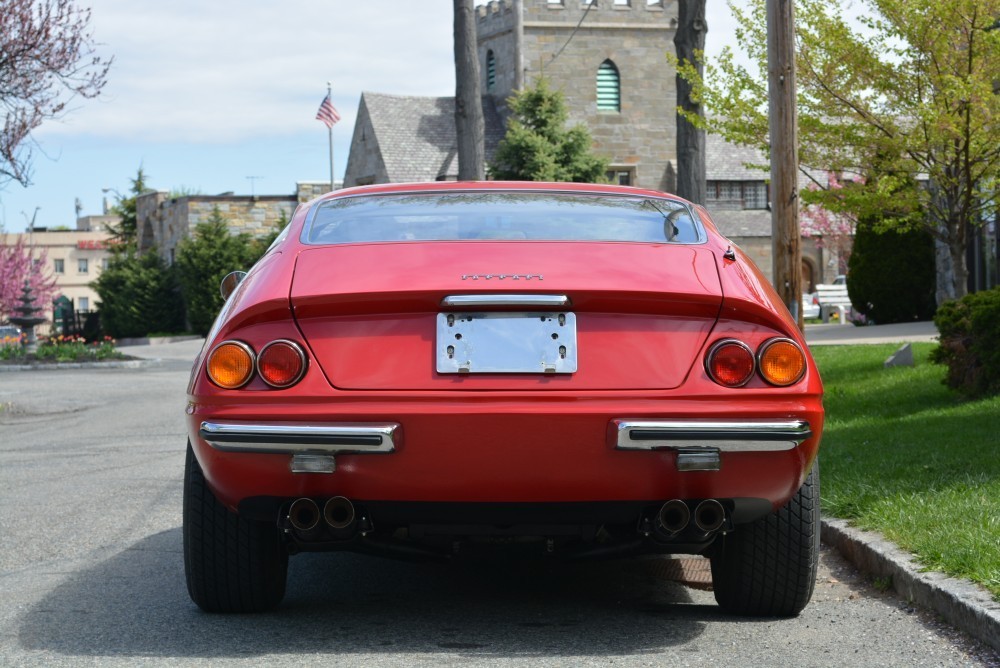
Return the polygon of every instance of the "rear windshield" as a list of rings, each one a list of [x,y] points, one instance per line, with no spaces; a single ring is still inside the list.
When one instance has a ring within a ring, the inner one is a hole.
[[[672,200],[631,196],[524,192],[446,192],[359,196],[336,199],[323,203],[314,209],[303,233],[302,242],[310,244],[335,244],[411,241],[496,240],[567,241],[606,241],[689,244],[704,241],[704,234],[688,206]]]

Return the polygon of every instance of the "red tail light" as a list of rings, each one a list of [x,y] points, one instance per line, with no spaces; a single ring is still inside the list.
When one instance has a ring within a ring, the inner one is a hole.
[[[746,384],[753,376],[756,366],[753,353],[747,345],[734,339],[725,339],[718,342],[710,349],[706,358],[706,369],[710,377],[718,384],[729,387],[739,387]]]
[[[257,370],[262,379],[269,385],[276,388],[285,388],[293,385],[300,380],[306,370],[306,357],[300,346],[292,341],[284,340],[278,340],[270,343],[262,349],[258,356],[257,363]]]

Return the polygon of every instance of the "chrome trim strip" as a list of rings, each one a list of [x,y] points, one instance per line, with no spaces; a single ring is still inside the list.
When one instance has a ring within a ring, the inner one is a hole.
[[[722,452],[784,451],[793,449],[813,435],[809,423],[803,420],[701,420],[669,419],[657,420],[624,418],[612,420],[617,435],[616,450],[641,450],[699,448],[714,448]]]
[[[455,295],[447,296],[442,299],[441,305],[447,307],[490,307],[503,306],[526,307],[553,308],[567,307],[571,303],[567,295],[504,294],[483,294],[481,295]]]
[[[356,453],[394,453],[399,423],[344,423],[320,425],[285,424],[232,423],[202,422],[199,431],[199,436],[215,449],[232,452],[283,453],[305,452],[323,454]]]

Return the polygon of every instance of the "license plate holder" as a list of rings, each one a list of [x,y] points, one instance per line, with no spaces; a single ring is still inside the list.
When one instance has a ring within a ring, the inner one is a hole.
[[[437,317],[436,338],[436,371],[443,374],[514,373],[560,374],[575,373],[577,369],[577,331],[575,314],[571,312],[546,312],[542,313],[510,312],[488,313],[439,313]]]

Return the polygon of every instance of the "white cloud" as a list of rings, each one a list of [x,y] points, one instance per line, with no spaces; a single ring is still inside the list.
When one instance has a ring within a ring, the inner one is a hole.
[[[207,142],[230,142],[263,133],[280,136],[313,128],[315,112],[330,80],[333,86],[333,98],[346,123],[351,125],[362,89],[403,94],[450,94],[454,88],[451,36],[451,6],[443,2],[412,4],[386,0],[346,1],[298,0],[282,2],[215,0],[211,2],[180,0],[167,3],[138,3],[128,0],[93,0],[92,28],[103,53],[115,55],[115,62],[101,99],[73,101],[73,111],[59,122],[44,125],[38,136],[89,134],[105,138]]]

